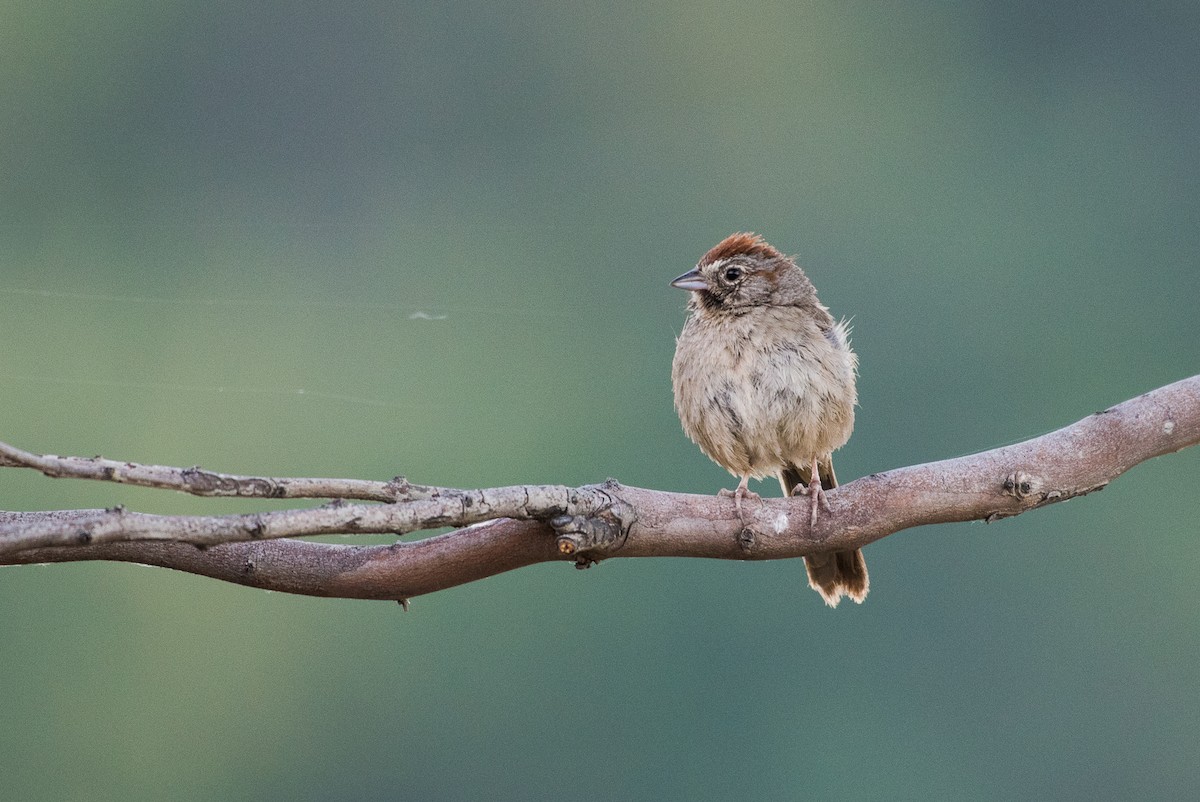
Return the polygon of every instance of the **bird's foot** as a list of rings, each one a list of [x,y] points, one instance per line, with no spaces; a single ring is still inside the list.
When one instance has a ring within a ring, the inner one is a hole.
[[[810,527],[815,525],[818,514],[818,507],[822,508],[827,512],[831,512],[832,510],[815,467],[812,473],[812,478],[803,492],[810,500]]]
[[[745,521],[742,504],[744,499],[748,498],[752,500],[756,500],[761,501],[761,496],[757,493],[748,489],[746,480],[743,480],[735,490],[723,489],[719,491],[718,496],[727,498],[730,497],[734,498],[735,508],[744,529],[745,525]]]

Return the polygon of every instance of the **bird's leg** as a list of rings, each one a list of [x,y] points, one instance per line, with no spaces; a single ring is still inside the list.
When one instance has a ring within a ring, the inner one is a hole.
[[[727,497],[731,496],[734,498],[735,506],[739,519],[745,528],[745,521],[742,509],[742,504],[743,498],[749,498],[757,500],[761,500],[761,496],[748,488],[749,475],[743,475],[736,490],[721,489],[718,495],[722,497]]]
[[[826,497],[819,474],[818,461],[814,459],[811,466],[811,475],[806,494],[810,497],[810,526],[815,525],[818,512],[818,506],[824,508],[826,512],[831,512],[831,507]]]

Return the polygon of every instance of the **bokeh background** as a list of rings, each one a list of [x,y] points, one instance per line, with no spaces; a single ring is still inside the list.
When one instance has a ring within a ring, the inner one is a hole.
[[[1200,6],[1194,3],[671,3],[91,2],[5,4],[0,13],[0,429],[4,440],[32,450],[277,475],[392,478],[465,487],[602,481],[710,493],[732,482],[683,437],[672,409],[668,369],[686,298],[666,284],[727,233],[751,228],[801,259],[834,313],[851,317],[862,367],[858,429],[836,460],[842,479],[1022,440],[1197,371],[1200,336]],[[541,565],[398,605],[288,597],[141,566],[86,563],[0,571],[0,760],[7,799],[596,799],[1195,798],[1200,792],[1199,452],[1186,452],[1140,466],[1101,493],[1004,522],[908,530],[869,547],[870,601],[831,611],[807,588],[799,562],[611,561],[589,571]],[[0,472],[0,509],[112,506],[176,513],[266,509],[8,471]]]

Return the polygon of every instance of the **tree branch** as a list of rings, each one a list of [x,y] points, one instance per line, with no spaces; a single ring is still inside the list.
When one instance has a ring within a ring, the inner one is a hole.
[[[527,565],[554,560],[574,560],[579,567],[612,557],[680,556],[746,560],[792,558],[819,551],[859,547],[913,526],[955,521],[994,520],[1098,490],[1135,464],[1200,443],[1200,375],[1153,391],[1038,438],[978,454],[870,475],[828,492],[831,509],[810,528],[804,499],[768,499],[744,506],[744,523],[729,499],[624,487],[614,482],[588,487],[532,486],[471,490],[416,486],[399,477],[387,483],[356,480],[246,477],[182,468],[34,454],[0,443],[0,467],[31,468],[53,477],[96,479],[210,496],[334,499],[320,508],[221,516],[161,516],[116,509],[0,513],[0,565],[86,560],[118,560],[157,565],[262,588],[320,596],[403,600]],[[447,526],[459,527],[451,533],[385,546],[330,545],[279,538],[319,534],[405,533]]]

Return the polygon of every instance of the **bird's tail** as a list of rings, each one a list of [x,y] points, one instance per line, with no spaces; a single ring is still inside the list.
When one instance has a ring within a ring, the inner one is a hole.
[[[807,554],[804,559],[810,586],[819,593],[830,607],[836,607],[843,595],[858,603],[862,603],[869,591],[869,578],[861,549]],[[806,488],[811,478],[811,466],[800,467],[789,464],[780,474],[780,481],[785,495],[790,496],[796,495],[796,490]],[[818,471],[823,491],[838,486],[830,458],[818,463]]]

